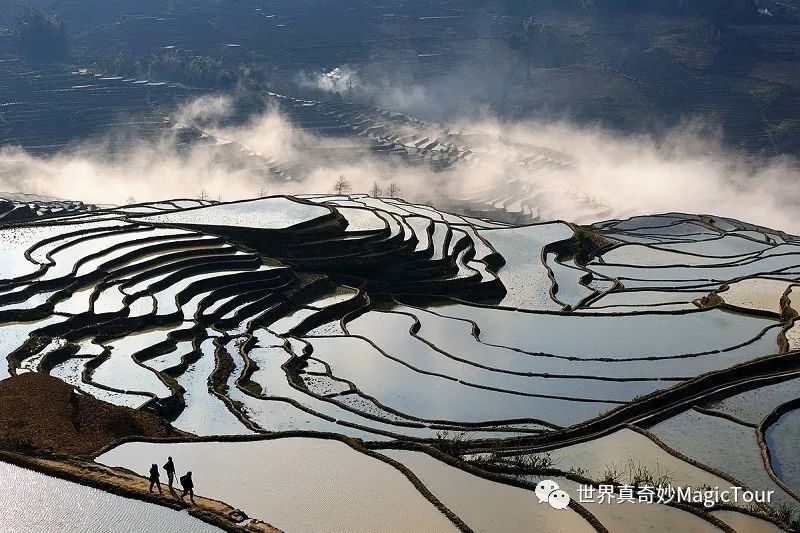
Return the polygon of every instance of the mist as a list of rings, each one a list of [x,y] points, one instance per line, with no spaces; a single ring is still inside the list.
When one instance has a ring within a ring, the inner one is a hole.
[[[470,126],[516,143],[545,146],[570,156],[570,167],[551,174],[548,179],[561,183],[565,187],[580,190],[611,209],[615,218],[672,211],[726,216],[791,232],[795,228],[797,208],[800,203],[800,161],[793,156],[761,157],[735,151],[724,146],[721,133],[698,121],[684,123],[658,139],[647,135],[625,136],[600,128],[584,128],[563,122],[548,124],[531,122],[511,123],[487,120]],[[576,214],[566,210],[559,217],[569,219]]]
[[[588,202],[604,208],[609,218],[676,211],[726,216],[790,232],[795,231],[800,165],[796,157],[758,157],[724,148],[720,135],[699,122],[688,122],[660,137],[623,135],[598,128],[581,127],[567,122],[502,121],[488,115],[441,125],[432,124],[421,134],[437,136],[442,130],[472,132],[470,148],[478,156],[472,161],[462,161],[446,172],[434,172],[429,165],[372,155],[364,139],[319,137],[298,127],[274,107],[236,126],[224,125],[236,108],[231,97],[218,95],[194,100],[174,111],[172,121],[176,126],[200,128],[216,146],[233,146],[224,162],[206,144],[180,145],[176,128],[155,139],[128,139],[122,152],[114,139],[81,144],[51,156],[34,156],[16,147],[0,147],[0,190],[33,193],[99,204],[118,204],[200,196],[227,201],[270,194],[329,193],[339,174],[349,178],[353,192],[369,193],[376,182],[384,191],[390,182],[400,186],[400,195],[408,200],[451,205],[458,199],[491,200],[493,190],[500,186],[526,188],[542,218],[594,223],[584,206]],[[263,170],[246,163],[248,153],[269,157],[297,171],[290,182],[267,177]],[[531,150],[547,150],[559,164],[530,169],[519,163]],[[353,155],[344,159],[327,155],[326,147],[351,146]]]

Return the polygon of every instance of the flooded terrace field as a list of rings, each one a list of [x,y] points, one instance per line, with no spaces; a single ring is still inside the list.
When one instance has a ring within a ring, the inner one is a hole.
[[[285,531],[522,530],[533,520],[549,531],[598,529],[664,531],[679,523],[694,531],[782,527],[787,517],[777,512],[798,502],[793,443],[797,368],[787,340],[797,315],[790,296],[800,276],[793,258],[800,250],[797,237],[731,220],[673,214],[599,223],[588,229],[562,222],[512,226],[456,215],[394,199],[351,195],[276,196],[231,203],[175,201],[33,218],[2,227],[10,261],[0,288],[0,338],[8,355],[5,370],[10,376],[31,372],[50,373],[84,395],[154,414],[205,441],[130,442],[102,450],[95,463],[142,477],[154,459],[172,455],[181,468],[194,471],[197,495],[224,503]],[[754,507],[638,507],[615,514],[576,500],[563,515],[538,505],[534,489],[544,471],[575,493],[579,484],[641,484],[643,479],[679,486],[727,485],[774,491],[775,501]],[[704,244],[725,239],[726,243],[704,256]],[[585,254],[587,230],[598,245]]]

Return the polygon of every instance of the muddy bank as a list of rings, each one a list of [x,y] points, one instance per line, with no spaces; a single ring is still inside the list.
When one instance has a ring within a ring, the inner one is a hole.
[[[11,452],[0,450],[0,460],[42,473],[105,491],[114,494],[168,507],[177,510],[187,508],[190,515],[229,532],[281,533],[267,523],[249,519],[240,511],[222,502],[196,495],[194,504],[187,506],[188,498],[181,502],[180,491],[170,492],[166,485],[162,485],[163,495],[156,492],[150,493],[148,480],[124,469],[106,467],[90,461],[60,457],[33,457]]]
[[[88,456],[122,438],[129,437],[163,438],[168,437],[188,437],[192,435],[181,431],[151,413],[113,405],[77,392],[70,386],[58,379],[41,373],[24,373],[0,381],[0,446],[10,451],[33,454],[46,452],[77,456]]]
[[[177,429],[154,414],[110,404],[76,392],[67,384],[56,378],[40,373],[25,373],[0,381],[0,460],[49,475],[123,496],[178,509],[188,508],[189,514],[226,531],[245,531],[273,533],[279,531],[264,523],[249,519],[239,511],[222,502],[195,495],[194,506],[179,498],[180,491],[171,492],[163,485],[163,495],[149,492],[149,483],[146,478],[123,469],[104,467],[90,460],[97,452],[110,447],[124,439],[138,438],[149,439],[192,439],[194,435]]]

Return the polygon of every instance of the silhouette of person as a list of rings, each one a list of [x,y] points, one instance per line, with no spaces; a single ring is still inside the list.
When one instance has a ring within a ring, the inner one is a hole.
[[[160,494],[164,494],[160,486],[159,473],[158,467],[156,464],[152,464],[150,470],[150,474],[149,478],[150,482],[149,492],[153,493],[153,488],[154,484],[157,487]]]
[[[192,472],[188,471],[185,475],[180,477],[180,481],[183,491],[181,498],[182,500],[188,493],[192,504],[194,504],[193,483],[192,476]]]
[[[175,468],[172,457],[170,455],[167,462],[166,462],[163,467],[166,472],[168,480],[168,483],[170,491],[173,491],[173,482],[175,474]]]

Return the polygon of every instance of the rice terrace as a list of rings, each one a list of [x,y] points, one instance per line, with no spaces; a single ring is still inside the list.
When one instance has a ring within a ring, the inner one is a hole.
[[[0,2],[0,191],[0,452],[0,532],[601,532],[800,532],[800,121],[800,4],[793,0],[583,1],[450,0],[394,2],[235,0]]]

